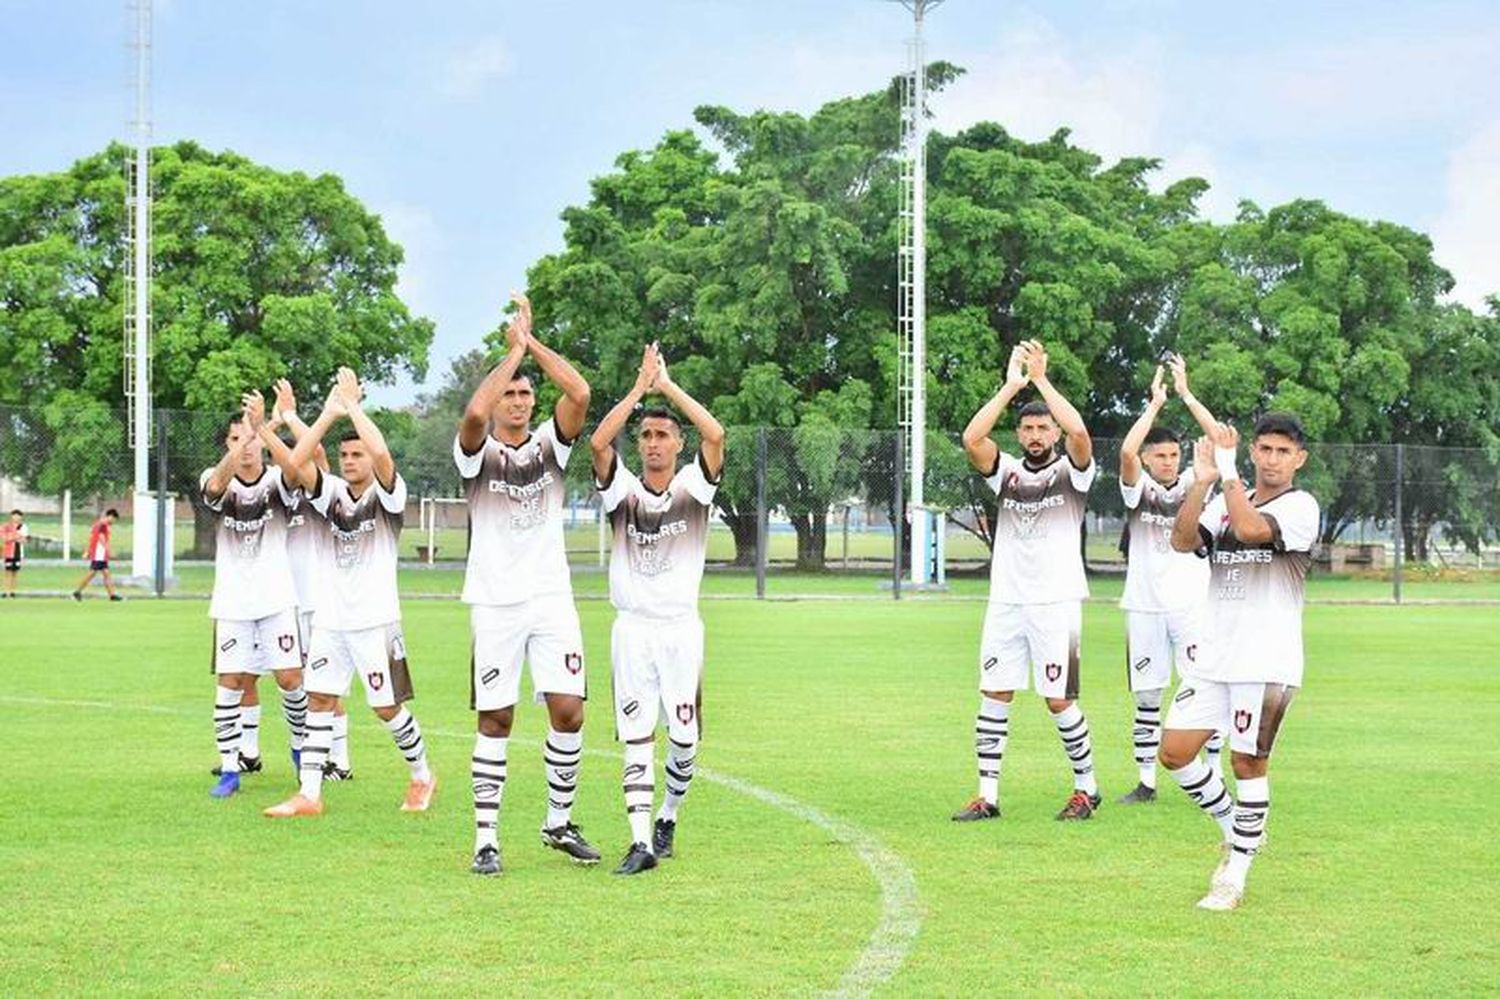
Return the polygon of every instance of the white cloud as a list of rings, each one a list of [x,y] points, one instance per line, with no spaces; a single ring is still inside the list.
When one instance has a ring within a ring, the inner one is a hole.
[[[383,222],[387,236],[402,247],[405,257],[399,270],[396,292],[414,313],[431,317],[441,310],[435,279],[441,272],[443,238],[437,221],[427,208],[410,203],[394,202],[374,207]]]
[[[1454,297],[1472,307],[1481,308],[1486,294],[1500,294],[1500,118],[1483,126],[1453,151],[1449,158],[1445,177],[1446,205],[1432,228],[1436,259],[1453,273],[1457,282]]]
[[[476,38],[457,51],[449,55],[443,67],[440,82],[440,91],[450,98],[464,99],[476,97],[492,82],[508,74],[514,65],[508,46],[499,35],[487,35]]]

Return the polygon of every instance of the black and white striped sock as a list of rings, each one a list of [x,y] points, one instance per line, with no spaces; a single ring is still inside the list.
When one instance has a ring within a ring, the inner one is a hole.
[[[471,773],[475,828],[475,852],[486,846],[498,846],[498,821],[507,773],[508,738],[477,734],[471,761]]]
[[[312,800],[320,800],[323,777],[323,769],[331,748],[333,715],[332,711],[311,711],[306,715],[305,738],[301,748],[300,765],[300,794]]]
[[[979,781],[979,795],[992,805],[998,804],[998,790],[1003,757],[1008,740],[1008,723],[1009,703],[991,698],[981,696],[981,704],[975,723],[975,749]]]
[[[1232,848],[1225,876],[1238,888],[1243,889],[1249,869],[1262,841],[1270,806],[1269,783],[1267,777],[1237,780],[1237,788],[1240,798],[1234,810],[1231,843]]]
[[[235,773],[239,771],[239,753],[241,745],[241,709],[242,691],[216,685],[216,698],[214,712],[214,725],[217,751],[220,758],[220,765],[222,773]]]
[[[630,826],[633,843],[645,843],[649,849],[651,842],[651,815],[654,796],[654,742],[636,743],[627,743],[624,752],[625,760],[622,775],[622,782],[627,816]]]
[[[1140,784],[1153,789],[1156,787],[1156,766],[1162,731],[1161,708],[1163,690],[1158,689],[1135,692],[1136,709],[1133,732],[1135,762],[1138,768]]]
[[[1063,711],[1052,715],[1074,773],[1074,789],[1092,795],[1097,794],[1097,786],[1092,759],[1090,730],[1086,718],[1076,701]]]
[[[1183,790],[1201,809],[1218,823],[1226,842],[1230,841],[1232,828],[1231,821],[1235,805],[1218,770],[1195,758],[1181,768],[1167,771]]]
[[[393,736],[396,745],[408,763],[412,779],[425,782],[431,780],[431,773],[428,765],[426,751],[420,727],[416,718],[403,706],[394,717],[384,723]]]
[[[566,825],[570,821],[571,809],[575,800],[579,769],[581,761],[583,736],[581,732],[564,733],[550,728],[543,752],[546,775],[549,789],[547,818],[545,827],[551,829]]]
[[[664,769],[665,779],[665,790],[664,799],[658,814],[659,819],[675,822],[678,811],[687,793],[694,774],[697,742],[685,743],[669,738],[668,754]]]
[[[292,749],[298,749],[302,747],[308,722],[308,697],[303,687],[299,685],[295,689],[282,691],[282,704],[284,717],[289,727]]]

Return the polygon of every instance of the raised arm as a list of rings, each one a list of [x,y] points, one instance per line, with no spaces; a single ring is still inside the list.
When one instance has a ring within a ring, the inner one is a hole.
[[[1198,400],[1189,387],[1185,360],[1180,354],[1171,354],[1167,361],[1172,373],[1174,390],[1187,407],[1204,434],[1212,438],[1218,423],[1212,413]]]
[[[1263,544],[1272,540],[1275,535],[1270,522],[1250,501],[1236,465],[1239,436],[1237,429],[1221,422],[1212,436],[1214,444],[1214,460],[1225,498],[1231,531],[1240,542],[1248,544]]]
[[[1142,468],[1139,453],[1143,441],[1153,425],[1167,399],[1162,366],[1158,364],[1151,385],[1151,397],[1144,411],[1127,433],[1120,446],[1119,464],[1121,484],[1133,487],[1139,480]]]
[[[1047,376],[1048,356],[1039,341],[1030,341],[1025,344],[1027,351],[1025,361],[1031,381],[1037,388],[1052,415],[1065,435],[1065,448],[1074,467],[1081,469],[1088,467],[1092,459],[1092,442],[1080,413],[1050,382]]]
[[[514,378],[525,356],[527,345],[527,333],[522,327],[522,314],[518,313],[506,327],[508,350],[503,360],[491,370],[472,395],[459,424],[459,441],[464,452],[471,455],[479,451],[483,443],[491,413],[504,390]],[[529,305],[525,309],[525,322],[529,325],[530,318]],[[513,292],[512,301],[519,301],[522,297]]]
[[[1206,437],[1197,439],[1194,451],[1194,481],[1187,491],[1173,523],[1170,542],[1173,549],[1179,552],[1192,552],[1198,550],[1202,543],[1199,524],[1209,491],[1218,475],[1215,464],[1213,442]]]
[[[295,394],[291,383],[283,377],[277,381],[275,387],[275,411],[272,418],[273,430],[277,419],[291,431],[294,444],[309,432],[309,427],[297,414]],[[328,472],[329,466],[325,449],[320,442],[312,456],[313,461],[321,471]]]
[[[395,488],[396,470],[394,461],[382,432],[363,410],[361,403],[362,390],[358,378],[352,369],[343,366],[338,373],[335,389],[357,434],[372,458],[374,474],[381,487],[389,493]]]
[[[322,439],[335,421],[347,414],[336,384],[329,394],[319,415],[303,436],[298,439],[288,460],[291,465],[299,470],[297,482],[310,492],[317,486],[318,476],[312,458],[316,450],[320,448]],[[263,431],[262,440],[266,439]],[[269,447],[275,447],[268,442]]]
[[[310,489],[316,480],[312,467],[305,462],[299,464],[294,461],[292,452],[276,432],[276,424],[266,418],[264,398],[257,389],[242,395],[242,418],[253,434],[266,445],[273,462],[280,468],[288,489],[301,485]]]
[[[603,418],[590,439],[593,468],[596,481],[602,483],[609,477],[613,467],[614,455],[613,442],[628,422],[631,412],[651,388],[658,375],[659,354],[654,343],[646,346],[636,380],[628,393]]]
[[[203,488],[207,497],[216,502],[223,495],[235,473],[242,448],[226,448],[225,453],[212,470]]]
[[[665,360],[661,358],[658,349],[658,365],[654,388],[687,417],[699,432],[701,449],[708,478],[714,480],[718,479],[723,463],[725,432],[723,427],[706,408],[671,379]]]
[[[963,446],[973,468],[987,475],[994,469],[998,456],[998,448],[989,436],[1002,413],[1027,382],[1022,363],[1024,349],[1020,344],[1013,348],[1008,361],[1005,381],[997,394],[981,407],[971,419],[962,436]]]
[[[531,304],[525,295],[517,295],[513,297],[519,308],[518,316],[522,321],[527,346],[543,373],[564,392],[553,413],[558,433],[567,440],[575,440],[583,428],[591,396],[590,386],[580,373],[565,359],[535,337],[531,320]]]

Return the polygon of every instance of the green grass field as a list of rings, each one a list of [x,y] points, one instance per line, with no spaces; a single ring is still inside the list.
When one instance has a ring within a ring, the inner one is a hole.
[[[535,842],[545,791],[538,750],[545,716],[528,704],[519,715],[501,826],[507,873],[494,881],[467,874],[472,834],[468,801],[467,622],[456,602],[408,601],[405,612],[421,719],[442,785],[430,814],[398,813],[405,766],[371,715],[356,712],[351,734],[357,780],[327,788],[328,814],[309,823],[273,824],[258,813],[291,790],[284,729],[273,706],[264,722],[267,769],[228,803],[207,798],[212,753],[206,603],[138,600],[119,605],[29,599],[0,605],[0,856],[8,902],[0,912],[0,993],[286,993],[422,992],[762,994],[873,987],[888,994],[1035,991],[1088,994],[1325,993],[1460,993],[1500,982],[1497,799],[1487,792],[1500,724],[1499,614],[1479,608],[1318,606],[1307,610],[1308,682],[1285,726],[1272,773],[1271,843],[1255,865],[1245,908],[1223,916],[1194,910],[1215,859],[1216,829],[1167,782],[1160,803],[1133,811],[1106,805],[1094,822],[1062,827],[1051,818],[1068,791],[1068,768],[1043,706],[1028,695],[1014,712],[999,822],[955,827],[946,816],[973,792],[974,660],[982,604],[962,601],[705,602],[709,641],[701,772],[683,812],[678,857],[638,880],[608,875],[627,840],[607,704],[607,603],[580,602],[595,691],[576,820],[606,853],[605,867],[579,870]],[[1109,800],[1134,784],[1118,610],[1098,602],[1086,608],[1083,703],[1090,717],[1101,784]]]

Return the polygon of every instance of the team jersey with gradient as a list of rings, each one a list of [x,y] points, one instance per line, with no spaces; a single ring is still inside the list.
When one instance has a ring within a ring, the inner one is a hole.
[[[1171,487],[1163,486],[1142,470],[1134,486],[1119,485],[1125,506],[1128,542],[1126,579],[1120,607],[1133,611],[1163,613],[1187,609],[1202,603],[1207,594],[1209,567],[1205,560],[1191,552],[1177,552],[1171,547],[1170,539],[1177,512],[1196,475],[1188,468]]]
[[[678,470],[664,492],[655,494],[616,457],[609,481],[600,486],[601,503],[612,524],[613,538],[610,577],[611,602],[618,610],[642,617],[669,619],[697,615],[699,590],[705,562],[710,509],[718,484],[708,479],[701,454],[692,462]]]
[[[1080,547],[1081,528],[1087,493],[1097,473],[1097,464],[1091,460],[1086,469],[1078,470],[1065,455],[1054,455],[1044,466],[1035,467],[1002,452],[986,482],[998,497],[989,602],[1007,604],[1037,604],[1086,599],[1088,590]]]
[[[551,418],[535,429],[521,445],[512,446],[487,435],[479,452],[467,455],[455,437],[454,459],[464,483],[472,529],[462,599],[467,604],[501,606],[523,603],[535,597],[572,592],[564,539],[563,516],[566,495],[565,472],[573,444],[562,440]]]
[[[316,610],[317,580],[317,566],[320,559],[332,557],[328,548],[329,534],[326,520],[313,507],[305,492],[298,490],[295,495],[297,502],[289,512],[287,528],[287,551],[294,584],[294,591],[299,612],[310,612]]]
[[[1199,524],[1211,570],[1203,656],[1183,669],[1190,675],[1225,683],[1262,682],[1301,686],[1303,674],[1302,614],[1306,579],[1319,529],[1320,508],[1310,493],[1294,488],[1256,508],[1272,523],[1273,538],[1266,543],[1241,543],[1230,530],[1226,499],[1221,493],[1204,509]],[[1247,496],[1254,503],[1253,491]]]
[[[365,492],[355,499],[346,480],[323,472],[312,506],[322,519],[320,529],[327,533],[317,571],[316,628],[343,631],[361,630],[396,623],[400,618],[397,584],[397,544],[403,524],[407,493],[405,481],[397,474],[392,490],[386,491],[374,477]]]
[[[217,620],[258,620],[292,608],[297,603],[287,546],[287,527],[290,508],[297,502],[293,493],[285,487],[280,467],[266,466],[258,480],[247,482],[237,476],[231,478],[222,495],[210,498],[206,488],[214,469],[206,469],[199,478],[202,502],[217,515],[214,588],[208,615]]]

